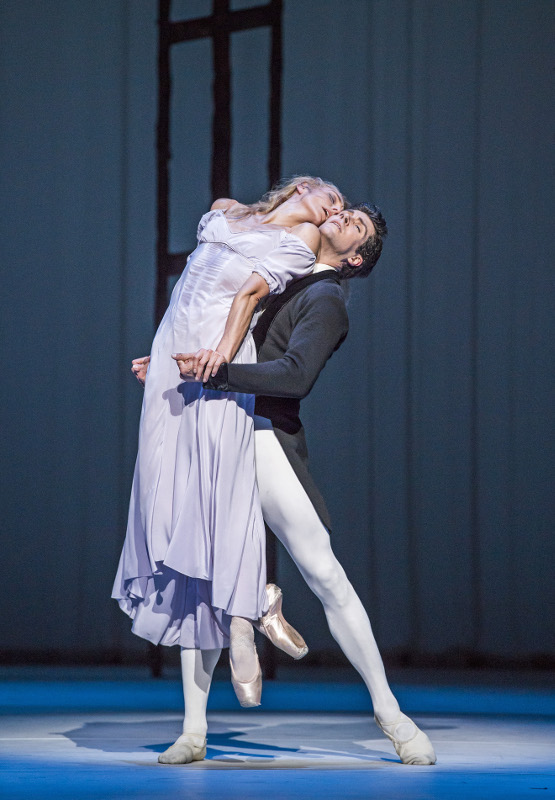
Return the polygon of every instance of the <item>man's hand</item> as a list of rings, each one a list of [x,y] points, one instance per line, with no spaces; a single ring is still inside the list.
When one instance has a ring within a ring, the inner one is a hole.
[[[178,354],[172,354],[172,358],[176,360],[182,380],[189,382],[195,382],[195,374],[193,371],[193,363],[190,355],[180,353]]]
[[[182,380],[189,381],[206,382],[211,375],[214,376],[222,363],[226,363],[228,359],[222,354],[217,351],[208,349],[201,349],[195,353],[180,353],[172,354],[172,358],[177,362]]]
[[[143,387],[145,384],[146,377],[149,361],[150,363],[150,356],[139,358],[132,360],[132,366],[131,370],[137,379]]]

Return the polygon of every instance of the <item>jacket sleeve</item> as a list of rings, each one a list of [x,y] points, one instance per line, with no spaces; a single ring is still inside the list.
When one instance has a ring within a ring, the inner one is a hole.
[[[327,295],[322,295],[308,299],[302,305],[285,354],[277,360],[248,364],[226,364],[221,366],[216,375],[205,384],[205,388],[261,395],[302,399],[307,396],[327,361],[344,340],[348,331],[348,317],[342,298]]]

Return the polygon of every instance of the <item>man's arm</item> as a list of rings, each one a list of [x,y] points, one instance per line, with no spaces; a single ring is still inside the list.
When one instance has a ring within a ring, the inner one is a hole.
[[[302,399],[308,395],[328,359],[344,340],[348,331],[348,317],[343,300],[337,296],[319,294],[304,303],[294,328],[285,354],[280,358],[272,361],[249,364],[225,364],[220,367],[217,374],[205,384],[205,388],[269,396],[285,397]]]

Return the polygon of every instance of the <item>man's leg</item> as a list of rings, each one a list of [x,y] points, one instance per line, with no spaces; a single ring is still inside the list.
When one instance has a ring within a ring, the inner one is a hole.
[[[384,733],[390,739],[404,764],[435,764],[436,758],[430,739],[410,719],[400,712],[399,705],[388,684],[382,660],[366,612],[331,548],[329,536],[272,430],[258,419],[255,440],[257,480],[265,520],[289,552],[309,586],[322,602],[331,633],[349,660],[362,676],[370,693],[377,722]]]
[[[181,663],[185,710],[183,733],[170,748],[160,755],[159,762],[171,764],[186,763],[196,760],[202,760],[206,752],[206,744],[207,722],[206,715],[207,703],[213,673],[222,649],[200,650],[181,648]]]
[[[332,550],[329,535],[292,468],[279,442],[271,429],[257,429],[255,436],[257,479],[265,521],[289,552],[309,586],[322,602],[331,633],[349,660],[364,679],[371,696],[375,714],[383,719],[392,720],[399,714],[399,706],[388,684],[383,664],[366,611]]]

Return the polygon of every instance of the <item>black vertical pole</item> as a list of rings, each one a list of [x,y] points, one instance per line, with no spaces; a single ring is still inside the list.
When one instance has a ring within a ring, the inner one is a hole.
[[[155,304],[155,325],[159,323],[165,311],[167,303],[167,285],[169,260],[168,255],[169,207],[169,161],[170,157],[169,134],[170,97],[171,90],[170,69],[169,13],[171,0],[159,0],[158,96],[158,108],[156,146],[157,158],[157,234],[156,251],[157,273]],[[162,647],[148,643],[148,659],[152,677],[161,677],[163,665]]]
[[[268,171],[270,187],[281,178],[281,87],[282,65],[282,29],[281,25],[282,11],[282,0],[272,0],[271,48],[270,69],[270,97],[269,120],[270,125]]]
[[[268,168],[269,186],[273,185],[281,178],[281,138],[280,134],[281,122],[281,81],[282,63],[281,0],[272,0],[271,46],[270,67],[269,130],[269,143]],[[271,530],[266,525],[266,549],[268,582],[277,582],[277,544],[275,536]],[[277,667],[276,657],[277,653],[275,646],[265,639],[263,649],[261,653],[265,679],[275,679]]]
[[[214,0],[213,9],[214,22],[213,35],[213,63],[214,69],[213,92],[213,113],[212,130],[213,140],[211,184],[212,200],[222,197],[230,197],[231,141],[231,78],[230,55],[230,35],[227,26],[227,15],[229,8],[229,0]]]
[[[158,78],[159,89],[158,97],[157,137],[156,141],[157,157],[157,277],[155,307],[155,324],[160,322],[167,306],[167,283],[169,271],[168,245],[169,221],[169,174],[170,144],[169,139],[171,82],[170,71],[170,25],[169,20],[170,0],[159,0],[159,23]]]

